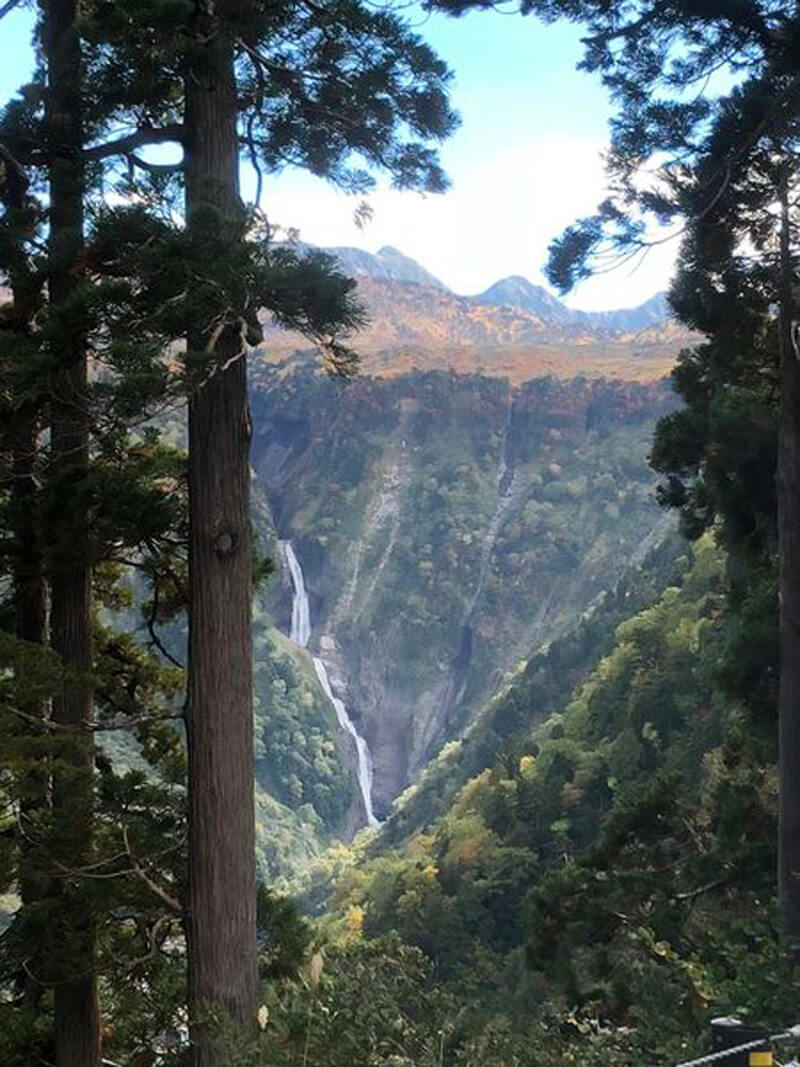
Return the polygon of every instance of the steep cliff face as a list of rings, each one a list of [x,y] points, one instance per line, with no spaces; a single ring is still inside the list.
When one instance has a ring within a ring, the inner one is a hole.
[[[655,418],[673,403],[666,387],[596,381],[539,379],[513,389],[505,381],[476,375],[417,373],[388,380],[362,379],[346,387],[302,370],[288,376],[266,370],[253,397],[253,462],[259,483],[266,493],[281,538],[291,539],[303,567],[310,603],[312,631],[310,646],[334,665],[354,721],[369,743],[375,766],[373,798],[379,816],[445,740],[458,734],[507,669],[562,630],[658,536],[664,523],[652,497],[652,479],[644,459]],[[292,590],[287,575],[274,585],[272,613],[288,633]]]

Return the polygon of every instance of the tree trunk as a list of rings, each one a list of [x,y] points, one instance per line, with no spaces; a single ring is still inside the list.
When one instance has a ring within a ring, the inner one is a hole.
[[[257,984],[255,892],[254,762],[251,667],[251,558],[249,512],[249,422],[244,341],[235,314],[218,334],[189,329],[188,354],[208,351],[210,357],[203,381],[194,389],[189,406],[189,450],[190,580],[188,697],[189,861],[188,957],[190,1013],[195,1067],[221,1067],[231,1058],[215,1045],[212,1028],[202,1024],[222,1011],[245,1035],[255,1027]],[[197,16],[186,88],[186,209],[189,232],[204,225],[197,210],[210,205],[228,219],[233,233],[241,224],[232,43],[214,17],[213,3],[204,2]]]
[[[92,698],[89,676],[92,664],[87,516],[84,492],[88,471],[89,434],[87,404],[86,319],[79,293],[83,230],[84,169],[82,164],[81,55],[76,27],[78,0],[51,0],[42,3],[44,47],[48,70],[47,117],[50,156],[49,167],[50,219],[48,288],[51,307],[58,320],[58,329],[50,343],[57,362],[51,405],[51,478],[54,491],[59,493],[64,521],[58,522],[50,564],[51,604],[51,644],[66,669],[59,692],[53,702],[53,721],[76,726],[91,720]],[[57,928],[61,973],[54,989],[56,1067],[100,1067],[100,1029],[96,982],[94,921],[78,876],[62,877]],[[93,800],[93,743],[90,735],[76,731],[62,735],[53,787],[54,824],[53,855],[59,869],[77,871],[90,860]]]
[[[800,366],[794,344],[794,311],[788,179],[785,173],[780,190],[782,216],[780,242],[780,396],[777,490],[778,512],[780,621],[779,758],[779,816],[778,875],[782,928],[790,960],[800,960]]]

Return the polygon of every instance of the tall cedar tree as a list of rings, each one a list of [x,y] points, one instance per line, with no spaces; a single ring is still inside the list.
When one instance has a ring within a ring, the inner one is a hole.
[[[10,510],[14,544],[12,576],[15,632],[20,640],[39,645],[45,642],[45,597],[42,552],[35,505],[40,408],[37,395],[27,395],[21,380],[20,397],[7,409],[2,438],[3,449],[10,455]],[[42,279],[37,279],[24,235],[35,229],[39,210],[36,200],[29,192],[30,181],[26,171],[10,154],[0,154],[0,204],[3,210],[0,246],[12,301],[1,310],[0,327],[4,341],[4,363],[20,365],[30,352],[33,321],[41,304]],[[34,704],[29,713],[35,718],[40,718],[43,711]]]
[[[92,48],[92,101],[111,100],[109,114],[132,131],[106,144],[98,137],[96,115],[93,142],[75,157],[91,163],[127,158],[129,166],[149,174],[153,169],[136,154],[140,146],[174,139],[186,146],[185,164],[178,166],[186,180],[189,254],[179,272],[183,289],[171,292],[160,309],[169,333],[181,305],[187,321],[206,323],[189,336],[188,368],[192,397],[193,482],[196,500],[206,489],[198,477],[215,468],[215,477],[226,477],[202,449],[209,444],[209,417],[221,410],[227,422],[214,427],[239,462],[237,483],[245,495],[228,515],[197,515],[192,532],[201,541],[207,518],[212,524],[211,560],[219,575],[226,555],[243,563],[247,556],[246,499],[246,400],[242,354],[244,330],[254,331],[256,308],[265,307],[276,319],[306,333],[323,346],[334,370],[351,366],[351,354],[336,341],[336,328],[356,325],[358,317],[348,295],[350,286],[317,256],[302,261],[284,250],[256,258],[255,274],[246,280],[243,218],[230,151],[243,142],[259,172],[289,162],[302,165],[352,191],[368,189],[374,179],[353,163],[359,158],[390,173],[397,185],[439,190],[447,183],[426,140],[442,140],[456,123],[444,93],[449,71],[396,17],[349,1],[322,5],[213,4],[147,5],[132,18],[128,4],[100,3],[82,6],[82,27]],[[194,997],[199,1014],[225,1006],[236,1019],[253,1019],[252,953],[245,953],[235,1001],[218,977],[220,959],[193,966],[195,974],[207,973],[213,989],[207,1002],[205,987]],[[233,607],[242,634],[242,604],[249,596],[249,567],[235,567],[240,595],[217,600],[220,611]],[[253,889],[251,861],[246,859],[238,877],[245,925],[252,924],[245,896]],[[213,921],[230,908],[230,897],[213,897],[213,912],[195,911],[196,922]],[[226,131],[204,143],[195,133],[216,116]],[[5,145],[37,159],[30,140],[11,137]],[[229,743],[208,720],[216,760]],[[203,706],[203,682],[191,678],[190,706]],[[234,678],[242,707],[250,671],[245,665]],[[214,252],[222,252],[224,285],[213,275]],[[200,636],[194,636],[202,610],[192,618],[192,663]],[[250,795],[252,768],[234,790]],[[199,596],[207,592],[203,576],[193,578]],[[224,618],[205,615],[211,632]],[[201,1040],[197,1055],[215,1055]],[[244,763],[252,740],[243,736]],[[214,653],[231,651],[215,640]],[[121,83],[127,86],[124,100],[117,99]],[[243,731],[250,731],[248,706]],[[187,94],[175,93],[186,80]]]
[[[0,269],[8,282],[11,300],[0,307],[2,431],[0,435],[0,523],[9,536],[0,539],[0,564],[12,578],[11,597],[0,597],[0,646],[3,668],[0,704],[5,742],[2,754],[5,811],[17,813],[3,828],[14,827],[13,846],[4,852],[3,889],[18,889],[22,904],[0,939],[0,981],[3,985],[0,1058],[9,1063],[61,1060],[61,1048],[74,1046],[73,1032],[50,1034],[50,998],[42,1000],[43,991],[67,988],[86,976],[85,923],[98,927],[107,946],[112,941],[117,974],[148,967],[150,980],[164,966],[156,950],[169,934],[170,924],[153,906],[154,894],[131,866],[131,856],[154,854],[168,870],[179,870],[182,848],[164,846],[176,805],[168,790],[138,781],[136,774],[111,774],[108,760],[98,752],[97,763],[106,770],[100,781],[93,774],[94,759],[75,763],[75,739],[89,736],[83,725],[56,723],[48,711],[76,676],[71,666],[57,666],[45,643],[45,548],[48,577],[78,550],[87,563],[102,565],[92,582],[95,602],[113,610],[126,604],[125,588],[116,584],[120,562],[132,556],[154,590],[152,604],[162,619],[176,567],[174,557],[162,575],[157,555],[168,542],[173,558],[180,539],[181,462],[157,444],[154,430],[139,439],[125,440],[129,421],[140,424],[153,400],[163,394],[164,368],[149,366],[153,329],[127,320],[122,338],[109,345],[109,330],[90,313],[78,319],[106,372],[80,398],[93,431],[91,462],[81,486],[59,469],[40,431],[64,399],[63,375],[50,339],[60,342],[70,320],[69,310],[44,300],[56,250],[43,239],[48,213],[39,195],[47,191],[49,110],[39,108],[47,92],[38,77],[19,100],[8,105],[0,119],[0,139],[29,134],[39,150],[30,175],[4,146],[0,151]],[[136,641],[100,626],[95,616],[92,667],[93,713],[108,729],[134,725],[145,757],[167,775],[179,738],[153,706],[174,703],[176,670],[165,671]],[[83,297],[111,320],[121,314],[121,226],[116,226],[112,279],[96,277],[97,267],[108,273],[112,264],[103,261],[104,219],[94,221],[84,263],[97,265],[81,279]],[[61,832],[71,812],[50,806],[51,784],[67,793],[75,779],[92,803],[92,866],[66,851]],[[80,517],[84,540],[76,547],[74,514],[65,504],[65,487]],[[109,920],[123,901],[126,920]],[[155,1028],[164,1017],[160,1006],[152,1015]],[[142,294],[141,279],[131,279],[131,290]],[[156,338],[155,352],[162,353],[165,339]],[[115,888],[112,894],[97,892],[102,885]],[[152,225],[143,239],[153,240]]]
[[[772,148],[792,174],[794,149],[785,133],[800,104],[798,49],[800,18],[795,0],[642,0],[622,6],[599,0],[521,0],[520,10],[551,21],[561,16],[585,25],[583,70],[598,72],[619,108],[611,124],[612,142],[608,163],[612,194],[595,215],[580,220],[552,244],[548,275],[564,291],[596,270],[644,253],[648,246],[648,222],[703,217],[725,193],[732,174],[753,148]],[[779,764],[780,791],[778,884],[784,936],[796,959],[800,959],[800,773],[800,363],[795,356],[793,326],[796,316],[792,277],[796,256],[788,194],[792,180],[786,173],[771,193],[780,192],[783,206],[777,221],[772,211],[763,214],[755,247],[770,261],[765,232],[770,230],[780,255],[772,257],[774,303],[779,307],[780,379],[777,480],[780,609]],[[719,154],[709,159],[704,141],[711,120],[737,111],[737,89],[715,97],[712,76],[722,64],[768,86],[770,101],[756,124],[750,123],[746,105],[729,125],[729,138]],[[456,14],[492,6],[488,0],[430,0],[429,6]],[[656,184],[639,181],[639,168],[656,152],[666,159]],[[747,229],[735,206],[728,221],[733,234]]]
[[[188,355],[208,353],[214,363],[189,402],[189,674],[188,683],[189,889],[187,925],[190,1017],[194,1025],[194,1062],[200,1067],[209,1067],[220,1062],[207,1028],[200,1025],[204,1013],[222,1006],[236,1025],[255,1028],[257,1001],[253,714],[252,710],[251,559],[249,504],[249,419],[245,363],[247,326],[241,308],[211,328],[191,327],[187,339]],[[232,38],[211,4],[196,4],[185,72],[185,178],[187,231],[201,239],[207,227],[228,228],[234,236],[242,231],[242,214],[238,178],[237,110]]]
[[[92,663],[91,600],[86,495],[89,455],[89,430],[87,406],[87,333],[81,286],[84,216],[84,189],[81,51],[77,28],[78,0],[43,0],[41,10],[43,46],[47,67],[46,119],[49,190],[49,248],[48,295],[57,328],[51,328],[49,342],[55,368],[50,427],[52,476],[58,483],[64,510],[69,509],[71,536],[60,536],[50,557],[51,643],[65,669],[62,685],[51,706],[54,723],[78,729],[63,736],[61,756],[53,782],[54,828],[53,852],[66,871],[89,864],[91,856],[94,748],[92,738],[79,730],[92,719],[92,694],[89,679]],[[94,921],[81,892],[71,892],[74,881],[63,878],[58,934],[69,944],[74,971],[54,988],[56,1067],[93,1067],[100,1063],[100,1020],[96,981]]]
[[[170,460],[149,445],[130,446],[121,436],[129,422],[147,418],[147,394],[131,410],[131,384],[114,373],[115,387],[96,387],[102,404],[92,406],[86,359],[90,328],[84,228],[87,185],[83,162],[85,86],[76,4],[41,4],[39,25],[47,85],[35,84],[3,113],[0,152],[0,268],[8,281],[12,300],[0,309],[3,345],[2,384],[4,486],[3,524],[11,534],[0,550],[13,579],[11,641],[3,634],[3,666],[7,676],[0,704],[11,729],[3,755],[4,770],[12,768],[11,807],[17,806],[17,853],[6,888],[18,887],[22,904],[0,947],[2,978],[14,975],[14,995],[3,1014],[23,1009],[3,1050],[13,1056],[14,1033],[28,1042],[27,1053],[63,1064],[100,1063],[100,1034],[97,979],[98,894],[87,889],[108,860],[96,855],[95,748],[89,723],[96,711],[115,709],[118,727],[137,720],[144,699],[175,687],[137,645],[103,632],[93,648],[92,562],[112,559],[132,544],[143,564],[165,528],[174,533],[174,509],[163,502],[174,495],[162,480],[173,473]],[[137,783],[119,781],[99,797],[106,807],[105,851],[118,857],[138,835]],[[170,932],[159,915],[153,921],[149,892],[135,894],[120,880],[115,883],[140,936],[150,950]],[[165,755],[178,739],[172,730],[158,738],[143,724],[138,731],[146,753]],[[53,990],[54,1033],[35,1018],[43,990]],[[104,426],[105,440],[94,440],[94,470],[90,466],[90,423]],[[106,579],[97,591],[110,604],[120,596]],[[50,589],[50,634],[45,631],[45,577]],[[48,637],[61,665],[56,670],[43,649]],[[141,367],[128,367],[139,394],[143,389]],[[17,151],[38,174],[34,183],[13,152]],[[42,426],[49,425],[49,449],[40,449]],[[47,191],[47,210],[31,190]],[[94,342],[102,338],[103,328],[94,323]],[[94,302],[106,310],[107,291]],[[120,347],[135,343],[130,333]],[[151,805],[159,791],[149,789]]]
[[[14,616],[10,628],[16,639],[27,646],[43,648],[46,642],[46,598],[42,536],[38,515],[37,479],[41,473],[39,443],[41,420],[41,396],[38,390],[26,387],[23,369],[33,352],[34,320],[41,305],[43,281],[34,264],[26,237],[37,232],[41,211],[35,197],[30,193],[30,181],[25,169],[8,152],[0,153],[0,206],[3,212],[0,227],[0,258],[10,285],[11,301],[0,312],[0,337],[3,341],[3,372],[16,378],[17,389],[3,394],[3,426],[0,432],[0,452],[5,454],[4,475],[11,481],[7,499],[11,554],[10,570]],[[48,805],[47,772],[38,767],[24,775],[25,781],[20,791],[20,825],[34,825]],[[47,891],[27,834],[18,833],[18,846],[20,851],[19,892],[24,905],[32,904]],[[20,709],[25,718],[20,722],[20,731],[30,743],[28,757],[34,761],[41,730],[35,723],[45,718],[46,704],[39,693],[32,692]],[[45,968],[39,952],[33,952],[31,965],[21,978],[24,1003],[34,1010],[44,989],[40,980]]]
[[[138,145],[169,138],[183,143],[187,236],[202,256],[207,277],[209,260],[225,265],[246,258],[245,219],[238,191],[238,154],[242,142],[259,174],[289,161],[302,164],[352,190],[367,189],[374,179],[351,164],[352,156],[389,170],[397,184],[439,189],[446,184],[435,155],[423,142],[444,137],[456,124],[443,93],[448,71],[395,17],[349,1],[322,5],[198,2],[190,6],[189,23],[175,25],[177,65],[169,42],[135,50],[137,64],[147,55],[162,83],[171,70],[183,91],[183,116],[162,109],[161,118],[174,121],[154,132],[151,107],[141,107],[147,117],[129,137],[95,154],[128,154],[133,166],[150,169],[134,152]],[[222,283],[215,315],[201,309],[187,335],[187,364],[192,380],[190,407],[190,612],[188,729],[190,820],[188,951],[190,1004],[195,1062],[205,1065],[222,1062],[203,1018],[221,1009],[243,1028],[254,1027],[256,1010],[251,662],[249,627],[250,582],[248,436],[245,343],[256,335],[255,314],[263,306],[283,321],[324,319],[327,300],[319,286],[306,285],[312,307],[296,303],[267,286],[243,296],[241,284],[226,291]],[[116,4],[98,5],[100,32],[122,11]],[[118,43],[137,49],[129,18],[120,18]],[[327,347],[337,370],[348,353],[334,344]]]

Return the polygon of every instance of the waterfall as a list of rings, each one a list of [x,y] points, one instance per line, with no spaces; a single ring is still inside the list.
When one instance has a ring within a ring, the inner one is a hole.
[[[367,823],[370,827],[377,827],[381,824],[374,814],[371,796],[373,776],[372,758],[366,740],[358,733],[342,701],[334,696],[324,662],[317,657],[313,657],[314,666],[322,688],[335,710],[340,727],[352,737],[356,747],[358,761],[357,766],[357,777],[366,813]]]
[[[357,778],[366,814],[367,824],[371,827],[377,827],[381,824],[374,813],[371,796],[373,777],[372,759],[366,740],[359,734],[342,701],[334,695],[324,660],[312,655],[313,664],[322,689],[334,708],[339,726],[352,738],[357,754]],[[302,569],[290,541],[281,541],[280,547],[290,572],[294,592],[292,605],[291,640],[300,647],[306,648],[311,635],[309,600],[305,587]]]
[[[279,543],[290,571],[294,592],[292,607],[292,614],[290,638],[293,642],[303,648],[307,646],[311,634],[309,600],[305,589],[303,573],[290,541]]]

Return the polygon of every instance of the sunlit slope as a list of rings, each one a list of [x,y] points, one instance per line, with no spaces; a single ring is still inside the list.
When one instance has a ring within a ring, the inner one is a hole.
[[[488,303],[482,298],[461,297],[438,287],[360,276],[357,290],[371,321],[351,342],[361,357],[361,371],[366,374],[390,377],[404,374],[413,369],[436,369],[507,377],[514,385],[547,374],[569,379],[577,374],[647,381],[656,380],[669,372],[681,347],[691,341],[690,335],[673,320],[651,322],[643,319],[641,325],[629,327],[624,313],[607,312],[607,316],[569,316],[563,306],[557,315],[547,303],[537,312],[510,304]],[[270,328],[259,356],[269,364],[282,363],[309,349],[301,337]]]

